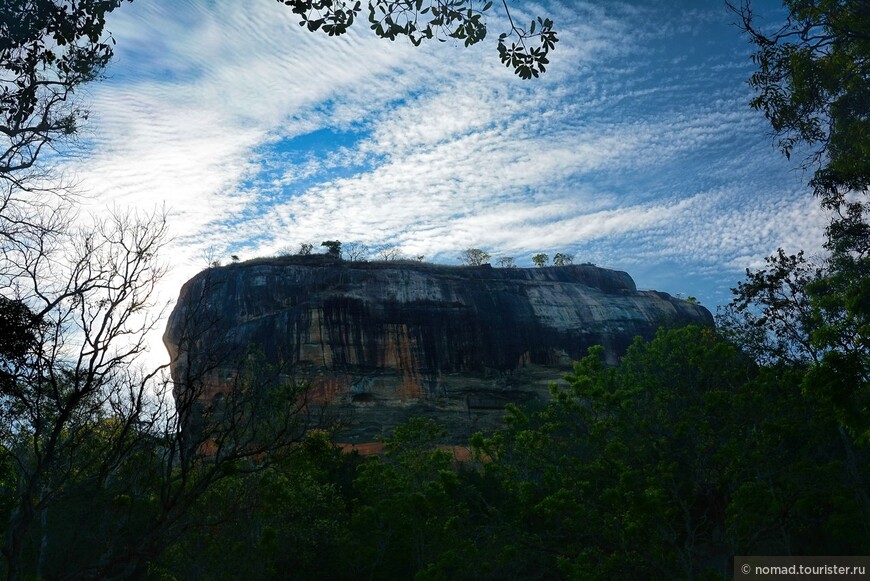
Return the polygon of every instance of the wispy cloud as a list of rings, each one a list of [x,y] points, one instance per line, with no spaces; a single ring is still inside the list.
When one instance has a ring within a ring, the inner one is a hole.
[[[88,150],[71,165],[91,194],[94,212],[109,204],[142,207],[167,204],[176,241],[169,254],[175,268],[165,287],[168,296],[202,266],[205,249],[248,257],[327,238],[399,245],[407,253],[452,262],[463,247],[475,246],[518,257],[525,263],[532,252],[564,250],[633,273],[642,287],[669,284],[673,279],[658,273],[679,263],[688,290],[710,302],[721,300],[720,289],[778,247],[818,246],[823,217],[807,194],[801,177],[771,149],[764,121],[748,107],[746,50],[719,1],[671,4],[566,2],[516,7],[514,17],[523,22],[540,13],[555,18],[561,37],[547,74],[533,82],[521,82],[499,63],[492,42],[465,50],[456,42],[415,47],[374,39],[363,24],[343,38],[304,32],[286,6],[268,1],[155,0],[122,6],[108,24],[119,44],[108,80],[89,89],[93,116]]]

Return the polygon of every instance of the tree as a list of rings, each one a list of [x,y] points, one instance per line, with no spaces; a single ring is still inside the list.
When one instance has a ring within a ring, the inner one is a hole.
[[[502,256],[497,261],[497,266],[500,268],[517,268],[517,265],[515,263],[514,257],[508,256]]]
[[[870,415],[865,402],[870,400],[870,293],[870,206],[866,197],[870,183],[870,150],[866,137],[870,129],[870,12],[865,2],[853,0],[787,0],[789,15],[785,24],[770,34],[759,27],[749,0],[732,7],[746,33],[757,48],[754,58],[759,70],[749,79],[757,94],[751,105],[765,113],[786,157],[802,144],[812,151],[803,165],[816,167],[810,184],[823,206],[832,211],[832,220],[825,232],[828,257],[814,264],[800,255],[788,257],[782,252],[768,261],[771,269],[747,274],[747,282],[737,288],[733,312],[744,315],[746,334],[755,333],[758,345],[778,334],[805,356],[812,360],[807,388],[823,393],[856,439],[870,442]]]
[[[0,146],[0,251],[26,240],[46,240],[58,234],[66,225],[71,213],[70,197],[61,185],[44,187],[46,172],[38,168],[37,160],[46,147],[54,147],[76,132],[77,124],[88,116],[73,100],[75,92],[81,85],[98,77],[112,55],[111,38],[104,38],[105,15],[119,6],[122,0],[87,0],[76,3],[21,0],[9,0],[0,6]],[[0,316],[15,316],[15,302],[5,301],[0,307]],[[0,270],[8,270],[4,261]]]
[[[351,576],[364,576],[372,578],[426,578],[445,579],[466,577],[472,569],[474,549],[467,540],[475,526],[461,495],[460,482],[451,452],[437,446],[446,435],[445,429],[432,420],[420,417],[396,427],[393,433],[385,442],[384,458],[359,465],[354,483],[356,497],[351,522],[352,533],[347,553],[356,565]]]
[[[0,271],[0,321],[7,325],[0,341],[0,468],[4,468],[0,520],[4,534],[0,570],[7,578],[73,576],[107,577],[141,575],[142,566],[188,526],[190,505],[235,470],[257,471],[268,465],[273,455],[286,453],[305,431],[305,388],[280,379],[280,374],[250,353],[229,353],[216,347],[208,361],[188,365],[174,390],[162,377],[163,367],[143,371],[136,362],[146,348],[146,336],[161,319],[162,308],[154,302],[153,290],[165,270],[157,254],[167,239],[164,214],[147,215],[117,214],[84,227],[47,231],[40,227],[17,231],[15,238],[5,240]],[[206,399],[210,375],[231,356],[244,359],[228,362],[246,371],[238,375],[236,388],[222,398]],[[208,305],[193,306],[176,357],[186,358],[190,343],[202,339],[202,329],[210,324]]]
[[[342,245],[341,241],[335,240],[322,241],[321,246],[327,248],[327,255],[337,258],[341,258],[341,251]]]
[[[463,41],[465,47],[475,44],[486,38],[487,30],[484,17],[494,4],[488,0],[383,0],[370,0],[367,4],[369,26],[378,37],[393,40],[404,35],[417,47],[424,40],[436,38],[441,41],[451,38]],[[524,79],[537,77],[546,70],[549,52],[558,40],[551,20],[538,17],[525,29],[516,25],[511,15],[507,0],[501,1],[511,31],[499,35],[498,50],[501,62],[508,67],[512,67],[517,75]],[[311,31],[321,30],[330,36],[343,35],[357,19],[363,9],[363,2],[347,0],[279,0],[300,17],[300,25]],[[526,43],[534,38],[539,45],[531,48]]]
[[[605,366],[602,347],[594,347],[567,378],[567,386],[552,386],[553,399],[542,409],[509,408],[505,429],[489,439],[477,434],[473,441],[496,488],[490,499],[496,530],[489,533],[516,560],[512,570],[552,578],[702,578],[727,575],[734,554],[808,554],[830,550],[859,551],[870,535],[856,490],[866,476],[866,450],[857,454],[858,474],[849,473],[846,451],[841,448],[835,419],[819,413],[817,402],[800,390],[800,371],[758,367],[735,346],[707,328],[690,327],[661,332],[651,341],[636,340],[617,367]]]
[[[351,242],[343,245],[343,252],[349,261],[356,261],[365,260],[365,258],[369,253],[369,247],[360,242]]]
[[[12,357],[4,356],[4,379],[0,402],[3,428],[0,432],[0,455],[13,459],[16,470],[15,503],[9,516],[7,538],[3,548],[9,578],[20,577],[24,547],[34,523],[69,487],[76,475],[103,481],[110,477],[127,451],[128,438],[136,425],[149,414],[144,405],[147,383],[155,374],[139,374],[130,364],[145,348],[145,335],[160,318],[160,310],[150,313],[152,293],[164,269],[155,257],[166,238],[165,220],[161,214],[140,218],[128,215],[116,215],[87,228],[48,235],[40,227],[26,235],[22,230],[5,246],[0,288],[17,294],[14,300],[23,320],[39,321],[21,334],[27,341],[18,341]],[[96,433],[107,434],[108,442],[92,442]]]
[[[156,253],[166,240],[164,216],[113,215],[84,229],[71,229],[75,209],[61,187],[39,192],[28,178],[38,175],[37,164],[44,151],[76,132],[77,124],[88,115],[71,100],[78,86],[97,78],[112,56],[111,40],[104,37],[105,15],[121,5],[121,0],[85,0],[74,2],[10,0],[0,5],[0,134],[0,175],[3,187],[0,205],[0,320],[5,323],[0,356],[0,513],[5,522],[2,567],[7,577],[142,577],[146,563],[190,525],[190,507],[232,474],[261,470],[277,457],[289,453],[304,431],[304,388],[285,381],[252,353],[235,353],[250,363],[234,389],[222,397],[206,397],[210,378],[225,351],[198,367],[188,366],[183,388],[158,381],[163,369],[143,371],[134,364],[144,349],[144,337],[160,317],[151,293],[163,270]],[[434,17],[425,28],[417,29],[399,4],[372,3],[372,19],[381,22],[380,36],[409,35],[414,43],[446,32],[471,44],[484,37],[483,11],[440,2],[426,9],[414,2],[414,9]],[[500,43],[501,58],[525,78],[541,73],[556,40],[551,21],[538,20],[538,32],[511,27],[520,40],[508,49],[504,37]],[[289,2],[310,28],[338,35],[360,9],[338,2]],[[192,316],[187,342],[202,339]],[[340,257],[340,241],[326,241],[330,253]],[[526,50],[525,41],[536,36],[543,46]],[[383,4],[385,17],[373,16]]]
[[[532,259],[533,264],[539,267],[545,267],[549,260],[548,254],[540,253],[533,256]]]
[[[347,522],[350,511],[343,497],[359,462],[357,457],[344,453],[330,441],[328,432],[313,429],[295,448],[293,454],[278,460],[262,471],[251,473],[241,471],[216,484],[191,507],[193,522],[202,524],[191,528],[173,542],[159,558],[149,566],[151,575],[158,578],[277,578],[292,570],[294,579],[348,578],[355,570],[351,565],[353,557],[349,550]]]
[[[798,366],[817,362],[821,354],[819,348],[813,344],[811,338],[820,321],[814,313],[810,298],[807,292],[809,284],[821,276],[821,269],[809,261],[802,251],[795,255],[787,255],[781,248],[776,256],[766,258],[767,268],[756,271],[747,270],[746,279],[733,289],[734,299],[720,314],[720,327],[760,363],[766,364],[785,363]]]
[[[807,163],[818,166],[811,183],[824,203],[834,208],[844,204],[846,193],[865,191],[870,185],[870,149],[866,137],[870,130],[870,10],[862,0],[785,0],[790,15],[782,26],[772,32],[760,27],[749,0],[745,0],[738,6],[728,4],[740,19],[740,25],[758,49],[752,58],[759,68],[748,81],[757,92],[751,106],[762,111],[770,122],[782,151],[788,157],[800,143],[813,148]]]
[[[573,256],[565,253],[556,253],[553,259],[553,264],[556,266],[564,266],[573,264]]]
[[[481,266],[487,264],[492,255],[478,248],[468,248],[462,252],[459,258],[462,263],[468,266]]]
[[[383,245],[377,249],[377,253],[381,261],[393,261],[402,259],[401,249],[397,247]]]
[[[309,243],[301,243],[299,249],[297,253],[299,255],[306,256],[311,254],[313,249],[313,245]]]
[[[7,0],[0,5],[0,78],[0,134],[3,140],[0,146],[0,179],[21,183],[21,172],[33,168],[42,150],[75,133],[78,121],[87,117],[86,112],[75,106],[71,98],[79,86],[98,77],[112,55],[111,39],[104,38],[105,15],[119,6],[123,0],[86,0],[72,3],[47,1]]]
[[[816,166],[810,184],[823,206],[835,213],[826,233],[826,248],[832,253],[831,264],[845,278],[851,278],[858,283],[840,291],[854,295],[848,302],[854,307],[870,301],[870,295],[862,290],[870,273],[870,225],[867,220],[870,209],[866,196],[870,187],[870,146],[866,137],[870,131],[870,8],[861,0],[787,0],[788,20],[771,34],[759,27],[749,0],[730,7],[740,18],[740,25],[758,49],[753,58],[759,67],[749,80],[757,94],[751,104],[768,118],[783,153],[788,157],[798,145],[806,145],[811,150],[805,166]],[[865,323],[870,319],[866,309],[850,311]],[[838,285],[828,285],[829,291]]]
[[[3,334],[0,338],[0,389],[4,390],[11,389],[14,378],[15,369],[23,364],[28,353],[34,349],[42,317],[31,311],[23,302],[0,295],[0,329],[3,329]]]

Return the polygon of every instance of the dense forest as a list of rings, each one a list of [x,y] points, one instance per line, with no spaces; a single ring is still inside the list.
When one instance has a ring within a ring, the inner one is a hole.
[[[0,520],[3,530],[0,572],[8,578],[215,578],[382,579],[721,578],[730,576],[734,555],[841,555],[870,553],[870,204],[870,8],[860,0],[784,0],[790,18],[777,29],[759,28],[748,1],[730,8],[755,49],[754,106],[767,117],[785,155],[801,154],[812,176],[806,195],[814,195],[829,214],[823,258],[779,252],[735,286],[733,302],[719,314],[716,328],[663,328],[651,341],[636,340],[618,366],[605,366],[600,348],[592,348],[545,403],[508,407],[503,429],[469,440],[470,459],[456,460],[439,425],[420,417],[385,435],[384,455],[365,457],[339,449],[328,426],[314,428],[304,409],[305,386],[277,384],[254,358],[236,393],[206,411],[197,406],[197,393],[175,397],[158,370],[143,370],[131,364],[144,349],[144,332],[161,321],[149,298],[162,272],[156,257],[165,240],[165,215],[118,214],[84,229],[66,229],[76,201],[61,187],[49,187],[37,161],[43,146],[74,133],[77,110],[67,104],[76,86],[93,80],[112,55],[111,43],[100,42],[105,16],[121,2],[44,3],[14,0],[0,5],[0,63],[9,77],[0,93],[0,183]],[[526,59],[501,45],[502,58],[524,78],[543,72],[547,51]],[[454,23],[476,39],[483,24],[458,12]],[[556,36],[547,20],[545,46],[552,49]],[[305,2],[287,2],[305,16]]]
[[[364,458],[339,452],[324,432],[309,432],[293,453],[261,472],[228,478],[197,502],[191,528],[151,564],[152,572],[188,578],[276,577],[291,570],[297,578],[419,578],[423,579],[522,578],[697,578],[726,576],[734,554],[847,554],[865,551],[870,539],[866,516],[867,452],[853,443],[823,401],[801,389],[807,370],[785,364],[759,366],[735,344],[710,329],[691,327],[660,332],[652,342],[636,341],[618,368],[606,368],[597,348],[575,366],[567,388],[554,390],[552,402],[537,409],[509,408],[504,430],[490,436],[477,435],[470,444],[475,459],[457,463],[450,451],[437,447],[443,432],[429,419],[412,420],[388,437],[383,458]]]

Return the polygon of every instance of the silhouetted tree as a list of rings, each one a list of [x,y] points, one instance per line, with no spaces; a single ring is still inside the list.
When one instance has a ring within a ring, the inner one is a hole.
[[[369,249],[368,246],[360,242],[351,242],[343,245],[342,250],[343,253],[349,261],[357,261],[364,260],[369,253]]]
[[[384,261],[393,261],[398,260],[402,257],[400,248],[391,246],[383,246],[378,249],[377,252],[379,258]]]
[[[806,143],[812,152],[806,164],[817,166],[812,182],[815,192],[826,205],[835,208],[847,201],[844,196],[850,192],[866,192],[870,184],[870,156],[867,152],[866,137],[870,132],[870,46],[867,39],[870,26],[870,11],[865,0],[786,0],[788,17],[780,27],[771,27],[769,21],[756,18],[750,0],[744,0],[738,5],[728,4],[740,18],[739,24],[757,49],[752,58],[759,68],[748,80],[757,93],[751,105],[765,114],[777,136],[781,151],[789,158],[797,145]]]
[[[327,254],[337,258],[341,258],[341,251],[342,245],[341,241],[335,240],[322,241],[321,246],[327,248]]]
[[[367,5],[370,28],[379,37],[391,40],[405,36],[416,46],[425,40],[451,38],[462,41],[466,47],[475,44],[486,38],[487,29],[484,17],[494,4],[490,0],[368,0]],[[506,0],[501,2],[510,28],[509,32],[499,35],[498,50],[502,63],[524,79],[537,77],[547,68],[549,52],[558,40],[551,19],[536,18],[530,22],[528,29],[516,26]],[[330,36],[343,35],[357,19],[363,9],[363,3],[327,0],[278,0],[301,18],[300,24],[312,31],[321,30]],[[533,38],[539,46],[530,47],[526,44]]]
[[[469,248],[464,250],[459,257],[463,264],[470,266],[480,266],[488,263],[490,258],[490,254],[478,248]]]
[[[806,554],[835,550],[860,552],[870,535],[856,490],[867,476],[866,450],[856,452],[858,472],[850,471],[848,453],[840,446],[836,419],[819,411],[817,401],[800,388],[801,372],[782,368],[759,368],[736,347],[710,329],[688,327],[659,332],[653,341],[636,340],[617,367],[606,366],[600,346],[575,365],[565,387],[551,387],[553,398],[542,410],[509,407],[506,429],[490,438],[474,437],[491,490],[486,497],[489,519],[486,532],[500,550],[492,561],[510,564],[512,576],[548,578],[702,578],[728,575],[734,554]]]
[[[741,317],[745,334],[756,334],[750,344],[764,346],[775,358],[811,360],[806,386],[836,410],[851,436],[863,442],[870,441],[870,304],[870,204],[867,200],[870,170],[866,135],[870,132],[870,50],[870,14],[866,2],[855,0],[788,0],[788,17],[780,28],[760,27],[749,0],[731,8],[740,16],[740,24],[758,50],[752,58],[759,68],[749,79],[757,94],[751,105],[764,112],[779,140],[780,149],[787,157],[802,143],[812,152],[803,165],[816,167],[810,184],[823,205],[834,216],[825,233],[828,259],[817,261],[779,251],[762,271],[747,273],[747,279],[736,290],[731,312]]]
[[[553,258],[553,264],[556,266],[562,266],[571,265],[573,262],[573,255],[562,253],[556,253]]]
[[[75,105],[71,97],[79,86],[98,77],[112,55],[111,39],[104,38],[105,16],[121,4],[121,0],[83,0],[75,2],[63,2],[20,0],[5,0],[0,6],[0,74],[3,80],[0,96],[0,179],[22,183],[22,172],[32,169],[44,147],[75,133],[78,121],[87,117],[86,111]]]

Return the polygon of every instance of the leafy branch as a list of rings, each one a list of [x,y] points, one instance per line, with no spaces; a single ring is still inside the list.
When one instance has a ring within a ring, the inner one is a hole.
[[[485,17],[493,7],[492,0],[370,0],[367,5],[370,28],[378,37],[394,41],[399,37],[406,37],[417,47],[425,40],[436,39],[444,43],[449,38],[462,41],[466,47],[476,44],[486,38],[487,28]],[[539,18],[532,20],[528,30],[519,27],[515,24],[506,0],[501,1],[510,25],[510,31],[499,36],[498,47],[501,62],[523,79],[531,79],[545,72],[549,53],[558,41],[552,20]],[[345,34],[359,16],[363,9],[361,1],[331,0],[277,0],[291,8],[292,12],[300,16],[299,24],[312,32],[321,30],[330,36]],[[538,42],[538,46],[530,46],[533,39]]]

